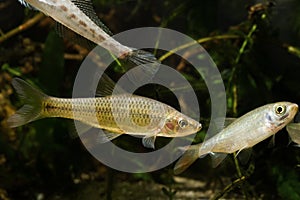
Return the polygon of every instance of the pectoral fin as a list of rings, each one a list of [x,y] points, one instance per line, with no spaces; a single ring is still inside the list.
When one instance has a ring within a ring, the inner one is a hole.
[[[147,136],[143,137],[142,142],[144,147],[149,148],[155,149],[155,145],[154,145],[156,137],[156,135],[150,135],[152,136]]]
[[[268,145],[268,148],[271,148],[275,146],[275,133],[271,138],[271,139]]]

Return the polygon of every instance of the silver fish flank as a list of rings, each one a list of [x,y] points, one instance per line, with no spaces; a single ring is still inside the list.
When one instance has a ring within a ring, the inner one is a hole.
[[[258,143],[275,134],[293,120],[298,110],[298,105],[290,102],[277,102],[279,103],[268,104],[253,110],[242,116],[229,125],[214,136],[200,144],[190,146],[184,154],[175,165],[174,171],[177,175],[187,169],[195,160],[204,155],[211,154],[214,159],[215,156],[216,162],[215,160],[216,165],[229,153],[239,152],[244,149],[250,148]]]
[[[123,59],[127,58],[136,64],[151,63],[158,62],[155,57],[151,53],[141,50],[136,50],[127,46],[123,45],[110,36],[110,31],[104,25],[100,20],[95,13],[93,9],[91,0],[18,0],[23,4],[35,8],[54,19],[56,21],[73,31],[91,41],[107,49],[114,55],[119,58]]]

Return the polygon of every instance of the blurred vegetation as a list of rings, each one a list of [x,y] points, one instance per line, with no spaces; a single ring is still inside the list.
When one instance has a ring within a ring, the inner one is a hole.
[[[96,188],[87,199],[99,198],[122,199],[115,196],[119,192],[114,189],[119,182],[137,183],[141,182],[162,184],[160,194],[166,199],[176,199],[181,191],[176,186],[172,172],[172,165],[159,171],[148,174],[127,174],[109,169],[93,158],[85,149],[79,139],[70,139],[68,120],[62,119],[45,119],[11,130],[6,123],[7,118],[21,105],[11,86],[11,81],[14,76],[18,76],[35,85],[50,95],[61,97],[70,97],[74,80],[81,63],[88,51],[79,45],[60,37],[53,31],[54,23],[49,17],[39,16],[36,21],[23,29],[19,29],[8,38],[6,34],[37,16],[38,12],[23,7],[15,0],[1,0],[0,5],[0,123],[0,199],[84,199],[80,192],[93,182],[105,183],[104,189]],[[263,104],[284,100],[300,104],[300,89],[299,85],[300,67],[300,2],[296,0],[284,1],[277,0],[272,2],[248,0],[244,1],[208,0],[181,0],[149,1],[93,0],[96,12],[113,33],[117,33],[134,28],[147,26],[164,27],[179,31],[199,41],[211,56],[218,67],[225,84],[227,96],[227,116],[237,117]],[[182,175],[206,182],[198,191],[213,191],[203,197],[225,198],[300,199],[300,150],[289,143],[287,132],[283,130],[276,134],[276,146],[268,147],[268,139],[254,146],[250,162],[241,165],[234,157],[227,157],[220,167],[212,169],[209,158],[200,159]],[[196,74],[192,67],[175,56],[166,58],[163,63],[176,68],[188,78],[197,93],[200,104],[201,118],[204,128],[196,137],[195,142],[203,141],[210,116],[210,101],[208,91],[200,74]],[[177,101],[170,91],[157,87],[144,87],[139,90],[141,95],[146,95],[178,108]],[[139,139],[128,136],[117,142],[120,146],[137,151],[145,151]],[[141,193],[143,199],[150,195],[137,190],[132,189],[131,194],[127,199],[134,199],[135,193]],[[170,140],[159,138],[157,146],[162,146]],[[120,76],[119,71],[108,72],[114,79]],[[165,54],[158,52],[157,58]],[[150,199],[156,199],[157,193]]]

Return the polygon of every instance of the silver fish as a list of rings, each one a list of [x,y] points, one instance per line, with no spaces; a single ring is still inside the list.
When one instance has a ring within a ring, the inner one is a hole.
[[[229,125],[214,136],[202,143],[190,146],[174,167],[174,173],[179,174],[189,167],[195,160],[207,154],[211,154],[214,159],[214,156],[216,165],[220,163],[228,153],[240,152],[241,150],[249,148],[253,146],[278,132],[280,130],[288,124],[295,116],[298,110],[298,105],[290,102],[277,102],[279,103],[268,104],[253,110],[242,116],[234,121]]]
[[[161,102],[148,98],[135,95],[124,94],[93,98],[79,98],[67,99],[51,97],[34,88],[24,81],[18,78],[14,78],[12,83],[20,98],[24,101],[25,105],[21,108],[12,116],[8,120],[8,124],[12,127],[17,127],[38,119],[49,117],[57,117],[77,120],[90,126],[106,130],[106,134],[99,135],[98,142],[103,143],[113,139],[123,134],[138,135],[143,135],[143,144],[145,147],[154,148],[154,143],[157,136],[168,137],[181,137],[195,133],[201,129],[201,124],[195,120],[181,113],[175,109]]]
[[[89,40],[109,50],[112,54],[121,59],[128,59],[138,65],[148,63],[158,62],[156,58],[151,53],[141,50],[136,50],[127,46],[123,45],[110,36],[111,33],[107,27],[102,23],[94,11],[91,0],[19,0],[22,4],[37,9],[52,18],[56,21],[80,35]]]
[[[296,146],[300,147],[300,123],[289,123],[286,127],[287,130],[290,137],[291,141],[297,143],[298,145]]]

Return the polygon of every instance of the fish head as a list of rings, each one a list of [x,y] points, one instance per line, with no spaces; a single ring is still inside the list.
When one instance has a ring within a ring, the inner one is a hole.
[[[168,137],[181,137],[196,133],[197,132],[200,130],[201,130],[202,126],[199,122],[181,113],[176,111],[168,116],[165,122],[164,126],[162,130],[163,136]]]
[[[271,105],[271,109],[265,114],[266,118],[265,118],[267,122],[270,126],[268,126],[273,128],[271,129],[279,130],[283,128],[285,126],[290,122],[292,121],[298,110],[298,105],[294,103],[286,102],[280,102],[272,104]]]

